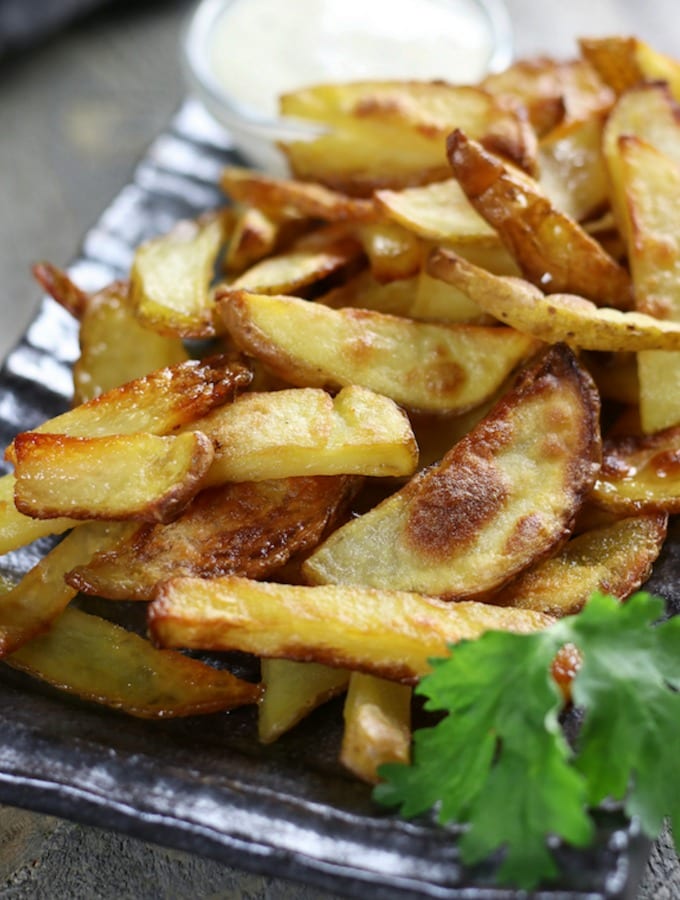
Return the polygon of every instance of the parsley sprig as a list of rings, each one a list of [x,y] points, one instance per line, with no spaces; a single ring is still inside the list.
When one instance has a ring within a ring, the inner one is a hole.
[[[433,671],[422,679],[416,691],[427,698],[425,709],[447,713],[436,725],[415,731],[412,765],[383,765],[374,797],[385,805],[396,806],[408,818],[436,806],[441,823],[467,823],[460,845],[462,861],[473,865],[500,848],[506,849],[497,879],[528,889],[559,874],[547,840],[551,835],[577,847],[589,845],[595,833],[591,810],[606,798],[621,802],[627,816],[636,816],[645,835],[656,837],[667,815],[680,836],[680,783],[677,751],[680,736],[680,618],[659,622],[664,613],[664,601],[640,591],[623,604],[608,596],[595,594],[580,614],[564,618],[541,633],[526,635],[492,632],[454,646],[450,657],[432,661]],[[583,712],[583,723],[574,749],[566,741],[558,720],[567,702],[550,671],[558,651],[566,644],[576,645],[582,660],[571,686],[573,701]]]

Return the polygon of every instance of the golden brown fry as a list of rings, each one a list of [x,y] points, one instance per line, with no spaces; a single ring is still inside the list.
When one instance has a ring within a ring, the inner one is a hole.
[[[200,488],[214,458],[213,443],[201,432],[188,431],[178,435],[160,436],[143,433],[86,438],[30,432],[18,435],[14,443],[16,458],[14,495],[16,508],[25,515],[46,519],[64,516],[76,519],[134,520],[152,522],[167,522],[177,517]]]
[[[470,325],[442,325],[418,322],[360,309],[333,310],[323,305],[283,296],[273,297],[241,292],[226,292],[217,301],[233,341],[245,352],[259,359],[278,376],[300,386],[337,387],[350,384],[358,384],[389,397],[409,409],[436,412],[459,412],[479,404],[492,394],[511,372],[540,346],[533,339],[512,330]]]
[[[344,514],[359,484],[355,477],[329,477],[281,479],[267,482],[232,484],[202,492],[177,521],[166,525],[143,525],[113,547],[74,567],[66,580],[83,592],[117,600],[150,600],[159,583],[175,575],[194,575],[210,578],[232,572],[253,577],[265,577],[284,565],[292,556],[310,550]]]
[[[44,290],[76,319],[80,321],[90,302],[90,296],[76,285],[65,271],[49,262],[42,261],[33,265],[32,274]]]
[[[304,89],[282,96],[280,106],[282,115],[309,120],[323,127],[326,132],[312,140],[289,143],[283,148],[297,178],[319,182],[352,195],[369,196],[374,189],[406,187],[443,179],[449,176],[444,150],[444,139],[454,125],[458,125],[486,146],[503,154],[528,170],[532,170],[535,163],[536,143],[534,133],[524,118],[506,103],[475,87],[451,85],[440,82],[364,82],[337,85],[327,84]]]
[[[430,659],[448,654],[450,645],[464,639],[472,639],[491,629],[527,633],[545,628],[553,619],[533,611],[497,607],[472,601],[448,604],[413,593],[345,585],[297,586],[258,582],[231,575],[217,579],[175,578],[163,583],[149,609],[149,628],[154,640],[162,646],[220,650],[238,649],[268,657],[318,662],[412,684],[430,670]]]
[[[680,324],[661,320],[643,313],[600,307],[580,296],[558,293],[545,295],[533,285],[520,279],[497,277],[443,248],[435,253],[428,263],[428,270],[466,293],[482,309],[521,332],[547,342],[566,342],[573,346],[589,350],[612,351],[663,350],[680,349]]]
[[[680,512],[680,426],[674,426],[650,435],[615,437],[608,438],[603,444],[603,465],[591,497],[597,504],[610,511],[628,515],[641,512],[660,511],[671,513]]]
[[[280,224],[268,216],[261,210],[255,207],[241,208],[235,218],[234,228],[229,241],[223,267],[230,273],[239,273],[258,262],[274,251],[279,240],[281,229]]]
[[[344,709],[344,730],[339,760],[346,768],[363,781],[374,784],[379,781],[378,768],[387,763],[408,764],[410,759],[411,739],[411,699],[412,689],[408,686],[372,676],[355,672],[351,677]]]
[[[65,434],[75,437],[91,437],[139,432],[166,434],[180,430],[183,426],[205,414],[215,407],[231,400],[239,389],[247,387],[252,379],[252,374],[246,366],[232,361],[228,356],[219,355],[200,360],[191,360],[160,369],[109,391],[61,415],[49,420],[33,431],[37,433]],[[14,447],[12,443],[5,452],[6,459],[16,462]]]
[[[211,287],[215,264],[220,250],[226,239],[225,216],[214,214],[197,221],[182,221],[166,234],[146,241],[137,248],[130,274],[130,287],[131,299],[137,315],[145,325],[161,334],[186,338],[206,338],[217,334]]]
[[[14,500],[15,477],[13,473],[9,473],[0,477],[0,554],[8,553],[43,537],[62,534],[74,526],[81,524],[77,520],[66,517],[54,519],[35,519],[20,513],[16,508]]]
[[[279,218],[292,216],[318,219],[331,222],[344,222],[375,221],[381,217],[373,200],[355,198],[313,182],[278,178],[246,168],[228,167],[223,172],[220,183],[223,190],[236,201],[253,206]]]
[[[199,428],[215,445],[215,457],[204,483],[214,485],[230,481],[255,481],[296,476],[351,474],[378,476],[404,476],[412,474],[418,462],[418,450],[407,416],[392,400],[356,385],[349,385],[333,397],[320,389],[304,388],[244,394],[233,403],[217,409],[189,427]]]
[[[366,224],[357,227],[356,232],[368,258],[372,274],[379,283],[387,283],[414,277],[419,273],[423,259],[424,251],[422,243],[412,232],[393,222]]]
[[[128,532],[130,526],[126,524],[92,523],[79,526],[40,560],[12,589],[0,596],[0,657],[12,653],[35,636],[47,630],[76,594],[76,590],[64,581],[64,574],[75,566],[88,561],[96,549],[105,549]]]
[[[349,683],[350,675],[348,671],[313,663],[298,662],[284,659],[262,659],[261,664],[261,675],[262,691],[258,708],[258,738],[263,743],[271,743],[293,727],[320,705],[343,692]]]
[[[419,592],[456,600],[482,594],[507,582],[513,575],[551,553],[569,534],[577,511],[593,484],[600,466],[599,399],[591,380],[565,345],[556,345],[535,365],[523,372],[514,388],[503,397],[492,411],[435,466],[414,477],[406,486],[373,509],[336,530],[306,561],[302,570],[311,584],[348,583]]]
[[[667,530],[667,516],[662,513],[651,513],[617,520],[610,524],[589,530],[569,540],[557,555],[524,572],[499,592],[490,597],[490,602],[526,609],[531,609],[558,617],[577,613],[596,590],[624,600],[645,582],[651,573],[651,568],[661,549]]]
[[[103,619],[68,607],[47,632],[32,639],[4,660],[8,664],[58,688],[86,700],[117,709],[141,718],[167,718],[212,713],[258,702],[259,687],[236,677],[226,670],[218,669],[173,651],[158,650],[141,637]]]
[[[454,172],[467,196],[480,214],[494,227],[529,281],[552,293],[575,293],[600,304],[628,310],[632,304],[631,286],[627,272],[614,260],[571,218],[553,206],[536,181],[508,166],[457,128],[447,141],[449,159]]]

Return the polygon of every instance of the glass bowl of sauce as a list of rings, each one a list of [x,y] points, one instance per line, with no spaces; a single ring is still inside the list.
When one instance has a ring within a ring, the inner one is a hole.
[[[191,16],[182,40],[183,63],[189,87],[216,120],[228,129],[236,146],[250,163],[276,173],[285,168],[275,142],[310,139],[319,133],[312,125],[278,116],[278,97],[285,92],[320,83],[376,79],[445,80],[454,83],[474,83],[489,72],[505,68],[513,56],[512,26],[502,0],[291,0],[202,0]]]

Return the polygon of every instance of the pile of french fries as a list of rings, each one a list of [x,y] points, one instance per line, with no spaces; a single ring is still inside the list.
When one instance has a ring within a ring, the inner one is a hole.
[[[68,533],[0,602],[0,645],[5,662],[72,693],[142,717],[189,715],[257,703],[260,740],[272,742],[325,700],[347,691],[341,763],[370,783],[382,762],[409,759],[411,687],[456,642],[495,628],[528,633],[580,608],[596,588],[624,599],[646,580],[666,536],[668,516],[680,507],[680,65],[633,37],[581,41],[578,59],[521,61],[473,86],[407,82],[369,82],[311,87],[282,97],[282,113],[323,125],[321,137],[284,146],[292,175],[285,179],[231,167],[221,177],[229,203],[138,247],[128,279],[89,296],[52,264],[35,266],[38,282],[80,321],[81,355],[74,369],[74,408],[15,439],[5,453],[15,470],[0,481],[0,551],[7,552],[44,536]],[[78,593],[148,603],[149,640],[82,611],[73,602]],[[253,685],[180,650],[249,652],[261,658],[261,682]]]

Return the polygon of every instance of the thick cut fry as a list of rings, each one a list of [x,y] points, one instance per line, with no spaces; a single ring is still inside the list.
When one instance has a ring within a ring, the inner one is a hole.
[[[382,284],[415,277],[420,271],[424,253],[423,244],[412,232],[393,222],[366,224],[357,227],[356,231],[369,261],[371,271],[375,279]]]
[[[632,304],[631,286],[627,272],[614,260],[571,218],[553,206],[536,181],[509,166],[457,129],[447,140],[448,154],[454,173],[474,207],[496,230],[529,281],[552,293],[567,292],[581,295],[599,304],[627,310]]]
[[[312,182],[278,178],[250,169],[228,166],[223,172],[220,183],[223,190],[236,201],[253,206],[277,217],[303,217],[332,222],[343,222],[374,221],[381,217],[373,200],[355,198]]]
[[[592,498],[599,506],[617,513],[631,514],[646,511],[680,512],[680,426],[675,426],[650,435],[638,436],[612,437],[604,442],[602,468],[592,494]]]
[[[210,438],[215,448],[215,458],[206,477],[206,484],[217,484],[229,481],[257,481],[295,476],[350,474],[378,476],[403,476],[412,474],[418,462],[418,449],[407,417],[394,402],[383,396],[356,385],[344,388],[333,398],[323,390],[311,388],[292,389],[265,393],[245,393],[233,403],[215,410],[194,425]]]
[[[340,756],[341,763],[361,780],[374,784],[379,781],[378,769],[381,765],[389,763],[407,764],[410,759],[411,733],[410,725],[412,689],[408,686],[361,673],[352,673],[344,710],[344,730]]]
[[[141,433],[90,438],[28,432],[18,435],[14,443],[16,459],[14,496],[16,507],[21,513],[38,518],[69,517],[73,519],[134,520],[152,522],[167,522],[177,517],[200,488],[214,457],[213,443],[202,432],[187,432],[179,435],[161,436]]]
[[[237,649],[267,657],[316,662],[364,672],[392,680],[413,683],[430,670],[429,659],[448,655],[450,645],[464,639],[473,639],[489,629],[528,633],[542,629],[553,620],[535,611],[496,607],[467,600],[453,605],[412,593],[382,590],[345,585],[297,586],[258,582],[229,575],[219,579],[176,578],[163,583],[149,609],[149,626],[153,639],[161,646],[219,650]]]
[[[626,227],[629,238],[629,256],[637,307],[642,311],[680,326],[680,165],[637,137],[624,135],[619,138],[618,168],[625,205]],[[680,396],[676,388],[680,383],[680,353],[645,352],[639,355],[640,415],[643,431],[650,433],[677,424],[680,420]],[[675,126],[676,139],[680,141],[680,119]]]
[[[283,95],[279,106],[283,115],[312,121],[326,128],[325,133],[311,140],[290,143],[283,147],[296,177],[318,182],[353,195],[368,195],[376,188],[399,188],[443,179],[450,175],[444,153],[444,138],[457,125],[490,148],[498,151],[528,170],[534,167],[536,146],[534,133],[524,118],[506,103],[475,87],[450,85],[442,82],[391,82],[387,81],[320,85]]]
[[[131,299],[139,319],[146,325],[162,334],[190,338],[203,338],[215,335],[216,325],[211,284],[218,255],[226,238],[224,217],[217,214],[198,221],[182,221],[170,232],[141,244],[136,250],[130,274]]]
[[[96,549],[105,549],[127,533],[130,526],[125,524],[93,523],[78,527],[45,556],[10,590],[0,596],[0,657],[13,652],[33,637],[47,630],[76,594],[76,590],[64,581],[64,574],[75,566],[88,561]]]
[[[418,277],[382,283],[378,282],[369,269],[364,269],[355,276],[317,298],[317,301],[335,309],[350,307],[367,309],[394,315],[409,316],[417,290]]]
[[[535,341],[512,330],[469,325],[441,325],[418,322],[359,309],[336,310],[290,297],[270,297],[240,292],[220,296],[220,309],[231,337],[241,349],[261,360],[280,377],[300,386],[335,387],[352,384],[359,384],[391,398],[409,409],[436,412],[462,411],[480,403],[494,392],[512,370],[539,347]]]
[[[569,540],[558,554],[521,574],[510,584],[489,599],[494,603],[534,610],[558,617],[577,613],[596,590],[624,600],[646,581],[651,573],[651,568],[661,549],[667,530],[667,516],[661,512],[618,520],[608,525],[587,531]]]
[[[501,586],[518,572],[550,554],[569,534],[578,509],[593,484],[600,465],[599,399],[591,380],[565,345],[557,345],[519,378],[515,386],[473,430],[449,451],[440,464],[415,476],[405,487],[364,515],[337,529],[306,561],[302,570],[311,584],[348,583],[415,591],[450,599],[470,598]]]
[[[116,600],[150,600],[159,583],[175,575],[195,575],[210,578],[227,573],[235,573],[252,577],[265,577],[280,568],[295,554],[302,553],[317,545],[325,533],[343,517],[358,486],[357,478],[330,477],[283,479],[266,482],[233,484],[202,492],[179,519],[167,525],[143,525],[115,545],[74,567],[67,577],[68,582],[84,592]]]
[[[155,649],[147,640],[103,619],[69,607],[53,624],[47,633],[34,638],[4,660],[10,665],[80,698],[116,709],[141,718],[165,718],[210,713],[256,703],[259,695],[259,686],[242,680],[225,670],[220,670],[176,652]]]
[[[244,207],[236,215],[233,231],[228,244],[224,262],[224,269],[231,273],[239,273],[258,262],[274,251],[278,243],[281,231],[280,223],[267,216],[263,211],[255,207]]]
[[[214,356],[203,360],[191,360],[158,370],[105,393],[61,415],[49,420],[33,431],[39,433],[64,434],[75,437],[90,437],[141,432],[165,434],[180,430],[182,426],[204,415],[215,407],[231,400],[237,391],[248,386],[252,379],[252,373],[242,364],[233,362],[226,356]],[[16,459],[13,443],[6,450],[6,459],[15,463]]]
[[[642,82],[666,81],[676,97],[680,99],[680,63],[673,59],[657,51],[645,42],[635,37],[615,37],[578,39],[582,54],[608,86],[610,86],[618,95]]]
[[[589,350],[612,351],[631,351],[649,349],[680,349],[680,324],[661,320],[645,314],[597,306],[580,296],[559,293],[546,295],[530,283],[519,279],[495,276],[444,249],[435,252],[429,262],[428,268],[431,273],[462,290],[482,309],[516,330],[547,342],[566,342],[573,346]]]
[[[282,659],[262,659],[261,664],[262,693],[258,708],[258,738],[263,743],[271,743],[293,727],[320,705],[343,692],[349,683],[350,673],[344,670],[313,663],[298,662]]]
[[[400,191],[382,190],[376,192],[375,199],[388,217],[422,238],[439,242],[471,243],[494,246],[499,242],[497,233],[475,209],[456,180],[452,178],[432,184],[405,189]]]

